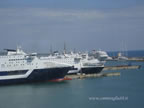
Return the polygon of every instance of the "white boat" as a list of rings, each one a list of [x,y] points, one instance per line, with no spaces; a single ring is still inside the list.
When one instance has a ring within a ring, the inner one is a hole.
[[[127,57],[122,55],[122,53],[118,53],[118,55],[117,59],[123,61],[125,61],[129,59]]]
[[[94,50],[88,55],[92,56],[100,61],[104,62],[105,64],[106,60],[111,59],[108,55],[107,52],[101,50],[95,51],[97,50]]]

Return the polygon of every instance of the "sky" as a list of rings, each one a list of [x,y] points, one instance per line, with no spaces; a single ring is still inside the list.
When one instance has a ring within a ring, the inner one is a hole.
[[[72,50],[76,49],[76,51],[90,51],[94,49],[97,50],[114,51],[126,49],[129,50],[144,50],[144,5],[144,0],[0,0],[0,50],[3,50],[5,48],[16,48],[17,45],[19,45],[25,50],[29,51],[44,52],[49,52],[51,46],[53,50],[63,50],[64,43],[66,44],[67,50]]]

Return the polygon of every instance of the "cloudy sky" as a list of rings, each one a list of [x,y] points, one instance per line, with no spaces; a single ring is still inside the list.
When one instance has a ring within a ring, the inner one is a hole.
[[[0,51],[4,48],[14,48],[18,45],[21,45],[23,49],[30,51],[44,52],[48,52],[50,50],[50,46],[52,46],[54,50],[62,50],[64,42],[66,43],[67,49],[72,50],[74,49],[84,51],[89,51],[93,49],[100,49],[108,51],[112,51],[124,49],[125,46],[129,50],[143,50],[144,48],[144,0],[0,0]]]

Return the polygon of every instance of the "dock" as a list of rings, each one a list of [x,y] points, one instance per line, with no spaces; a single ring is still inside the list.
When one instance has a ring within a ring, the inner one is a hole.
[[[108,66],[104,67],[103,71],[104,70],[115,70],[128,69],[140,69],[142,67],[139,65],[122,65],[118,66]]]
[[[66,75],[65,78],[68,79],[80,79],[87,78],[91,78],[94,77],[92,78],[96,77],[94,78],[105,77],[116,76],[120,76],[120,72],[112,72],[110,73],[105,73],[91,74],[84,74],[70,75]]]
[[[128,60],[125,61],[131,61],[140,62],[144,62],[144,57],[128,57]],[[120,61],[116,58],[118,57],[111,57],[114,59],[108,60],[106,61]]]
[[[80,74],[70,75],[66,75],[65,78],[68,79],[77,79],[90,78],[94,78],[105,77],[120,76],[120,72],[100,72],[102,73],[92,74],[82,74],[78,73]],[[110,66],[104,67],[103,71],[110,70],[114,70],[129,69],[139,69],[142,67],[139,65],[134,65],[130,66],[126,65],[121,65],[119,66]]]
[[[144,57],[132,57],[127,59],[130,61],[135,61],[140,62],[144,62]]]

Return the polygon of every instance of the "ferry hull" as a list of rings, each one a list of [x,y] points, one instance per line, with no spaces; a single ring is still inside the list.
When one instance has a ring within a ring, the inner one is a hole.
[[[100,73],[103,69],[105,67],[83,67],[85,68],[81,68],[81,70],[76,69],[78,70],[74,69],[76,70],[71,70],[67,73],[70,75],[74,75],[80,73],[84,74],[82,73],[87,74],[91,74]]]
[[[100,73],[103,69],[105,67],[90,67],[86,68],[87,67],[83,68],[82,67],[81,72],[85,74],[89,74]]]
[[[33,70],[33,72],[26,78],[9,79],[3,79],[1,80],[0,78],[0,83],[1,85],[6,84],[13,84],[24,83],[37,82],[46,81],[60,79],[64,78],[64,77],[71,68],[72,70],[72,67],[62,67],[64,68],[60,67],[62,68],[57,68],[41,69],[37,69]]]

